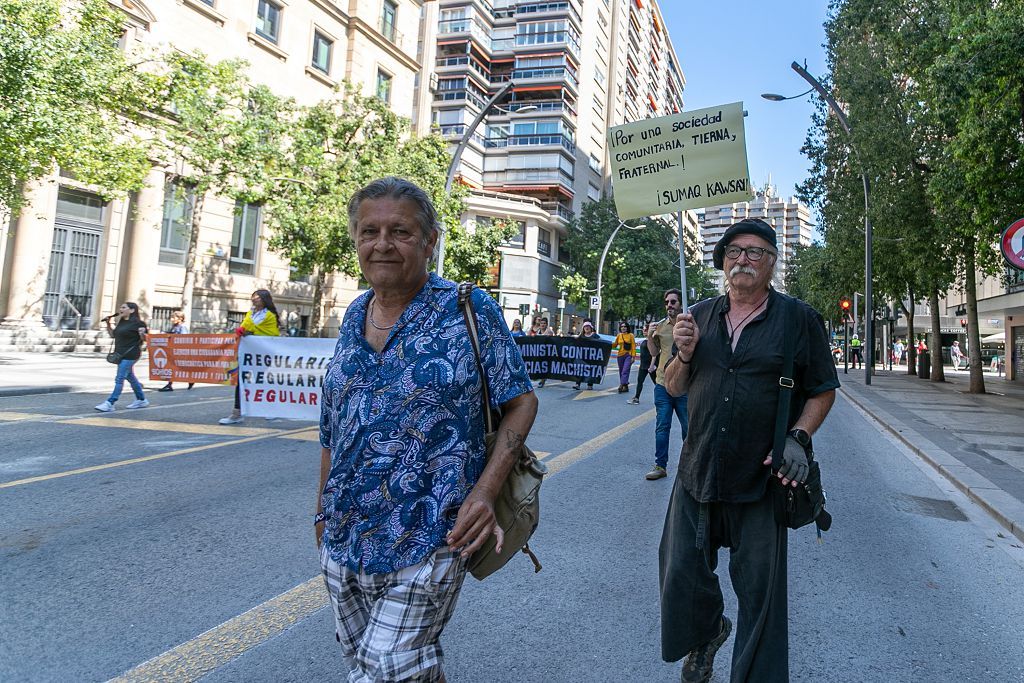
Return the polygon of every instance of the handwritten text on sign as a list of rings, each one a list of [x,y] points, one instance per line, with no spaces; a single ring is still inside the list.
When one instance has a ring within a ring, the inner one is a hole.
[[[629,123],[609,129],[609,141],[616,208],[620,218],[627,219],[748,200],[752,195],[746,153],[742,102]]]

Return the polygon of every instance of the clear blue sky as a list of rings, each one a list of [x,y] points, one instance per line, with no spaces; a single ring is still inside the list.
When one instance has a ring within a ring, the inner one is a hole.
[[[658,0],[687,83],[684,92],[685,109],[698,109],[742,100],[748,113],[745,124],[750,178],[756,187],[762,186],[770,173],[779,195],[787,197],[795,193],[795,185],[807,177],[808,160],[799,152],[811,122],[812,104],[809,97],[783,102],[771,102],[760,98],[761,93],[770,92],[790,96],[808,90],[807,83],[789,67],[792,62],[807,63],[808,72],[819,78],[825,73],[824,28],[827,4],[825,0],[787,0],[783,2],[740,0],[733,2],[693,2],[689,0]]]

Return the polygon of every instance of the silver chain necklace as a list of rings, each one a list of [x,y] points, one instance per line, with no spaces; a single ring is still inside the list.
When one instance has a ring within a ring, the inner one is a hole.
[[[368,320],[372,327],[380,331],[386,331],[390,330],[394,327],[397,322],[389,326],[381,326],[376,323],[373,318],[373,310],[375,306],[375,299],[372,299],[370,305],[368,312]]]

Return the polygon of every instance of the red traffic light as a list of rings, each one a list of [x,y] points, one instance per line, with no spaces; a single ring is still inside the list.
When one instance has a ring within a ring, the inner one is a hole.
[[[962,327],[966,327],[967,325],[967,319],[960,319],[960,323]]]
[[[850,310],[851,306],[851,302],[849,298],[845,297],[842,297],[839,302],[841,310],[845,312]]]

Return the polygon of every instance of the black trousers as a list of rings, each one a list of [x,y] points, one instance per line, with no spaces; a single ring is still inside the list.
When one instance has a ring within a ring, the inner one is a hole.
[[[640,365],[637,378],[635,398],[639,399],[641,395],[644,383],[650,377],[649,370],[649,366]],[[653,378],[651,378],[653,383]]]
[[[718,634],[725,604],[716,572],[719,548],[730,548],[730,574],[739,605],[730,681],[734,683],[788,682],[787,529],[775,523],[772,501],[768,494],[755,503],[698,503],[685,489],[677,477],[670,502],[660,547],[662,654],[664,661],[677,661]]]

